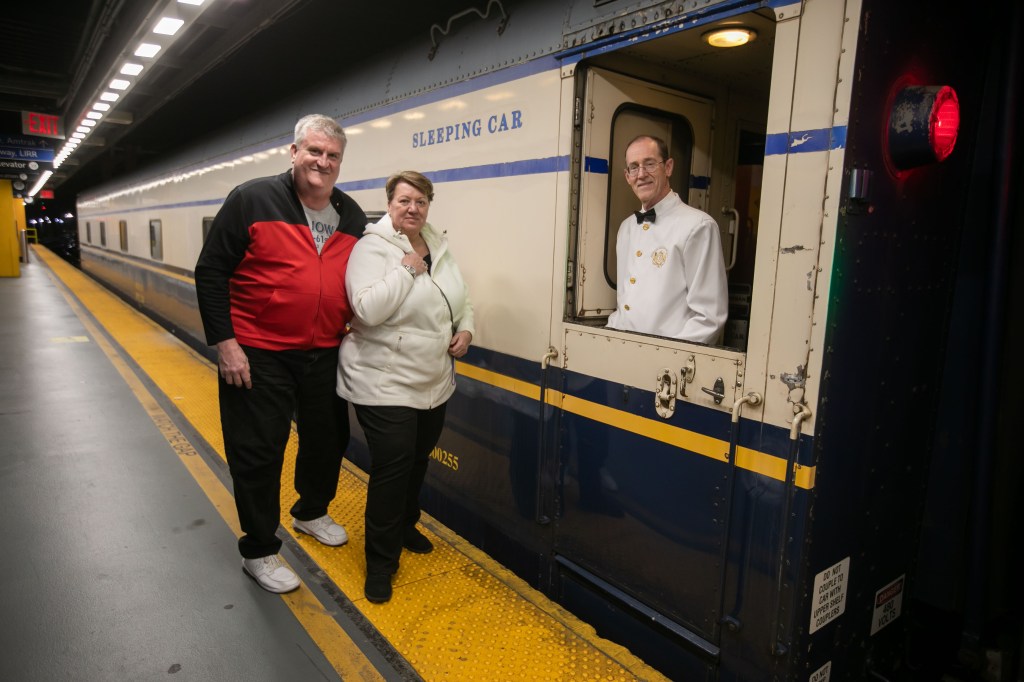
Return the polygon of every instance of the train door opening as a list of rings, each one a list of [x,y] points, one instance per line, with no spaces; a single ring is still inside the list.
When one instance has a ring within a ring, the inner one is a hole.
[[[711,658],[718,635],[721,577],[719,556],[726,530],[720,515],[724,502],[721,483],[727,467],[730,427],[729,411],[740,387],[744,355],[736,350],[610,329],[604,326],[615,305],[615,238],[619,223],[639,206],[623,175],[624,149],[640,132],[664,138],[675,161],[675,189],[688,204],[708,210],[714,111],[710,100],[655,83],[592,67],[576,75],[583,116],[577,131],[580,173],[578,219],[571,243],[564,315],[556,334],[562,368],[549,400],[557,407],[552,489],[547,493],[552,517],[553,552],[565,578],[562,597],[574,582],[597,585],[693,634]]]
[[[581,193],[588,197],[580,206],[574,285],[567,300],[571,308],[567,314],[578,321],[604,324],[615,307],[616,275],[615,230],[605,227],[618,224],[638,207],[638,202],[622,175],[626,145],[640,134],[653,135],[665,140],[678,170],[670,179],[670,186],[689,204],[706,211],[712,117],[712,109],[709,101],[614,73],[594,68],[587,70],[585,79],[584,172],[581,178]]]

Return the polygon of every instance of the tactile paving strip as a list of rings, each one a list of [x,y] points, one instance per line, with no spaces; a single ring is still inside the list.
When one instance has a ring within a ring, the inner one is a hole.
[[[293,432],[288,444],[282,482],[282,523],[329,578],[426,680],[661,680],[666,679],[623,648],[597,637],[593,630],[475,549],[467,551],[465,541],[424,514],[423,524],[436,549],[427,556],[404,552],[394,582],[394,596],[388,604],[374,605],[365,600],[362,590],[365,573],[363,522],[366,489],[365,475],[346,462],[339,483],[339,490],[329,512],[347,528],[350,542],[339,548],[325,547],[309,536],[293,531],[287,511],[298,497],[292,484],[297,440]],[[36,253],[43,258],[110,334],[223,458],[215,367],[179,340],[49,252],[37,248]]]

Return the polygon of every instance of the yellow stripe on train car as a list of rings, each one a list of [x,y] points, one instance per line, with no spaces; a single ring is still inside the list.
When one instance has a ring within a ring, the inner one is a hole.
[[[574,414],[629,432],[723,462],[728,462],[729,445],[727,441],[565,394],[549,388],[545,395],[545,403]],[[457,374],[536,401],[540,400],[540,386],[502,374],[456,361]],[[780,481],[786,481],[786,458],[739,446],[736,450],[736,466],[743,469]],[[794,464],[794,480],[797,487],[812,490],[815,480],[816,467]]]

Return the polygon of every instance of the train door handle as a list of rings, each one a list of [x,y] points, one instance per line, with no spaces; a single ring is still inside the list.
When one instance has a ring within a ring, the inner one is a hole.
[[[738,236],[738,227],[740,218],[738,210],[734,208],[722,207],[722,214],[731,216],[727,232],[731,237],[730,252],[730,256],[725,269],[729,272],[735,265],[737,256]]]
[[[706,387],[702,387],[702,391],[707,394],[712,396],[716,404],[721,404],[725,397],[725,389],[723,377],[718,377],[715,382],[713,390]]]

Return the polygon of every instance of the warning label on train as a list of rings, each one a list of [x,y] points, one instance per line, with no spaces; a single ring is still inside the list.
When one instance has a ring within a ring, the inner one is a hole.
[[[905,574],[877,591],[875,597],[872,625],[870,634],[873,635],[899,617],[901,610],[903,591],[905,579]]]
[[[812,607],[809,628],[809,633],[813,633],[828,623],[842,615],[845,611],[850,558],[848,557],[833,566],[817,574],[814,579]]]

